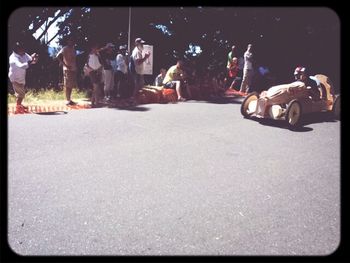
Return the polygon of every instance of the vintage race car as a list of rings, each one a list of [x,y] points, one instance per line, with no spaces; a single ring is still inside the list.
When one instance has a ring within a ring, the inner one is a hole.
[[[319,74],[312,77],[319,82],[321,87],[320,94],[320,98],[313,97],[310,89],[306,88],[305,84],[299,81],[294,82],[290,84],[285,84],[272,87],[266,91],[261,92],[260,94],[255,92],[249,94],[243,101],[241,107],[241,114],[246,118],[262,118],[280,120],[284,120],[290,128],[300,125],[300,122],[302,115],[315,112],[331,112],[336,120],[340,118],[340,95],[334,94],[334,89],[332,83],[328,77],[321,74]]]

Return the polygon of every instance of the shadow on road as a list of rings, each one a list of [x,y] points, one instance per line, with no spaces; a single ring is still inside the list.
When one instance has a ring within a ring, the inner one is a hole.
[[[331,112],[319,112],[317,113],[313,113],[305,115],[303,117],[301,121],[301,126],[293,128],[288,127],[288,125],[283,121],[279,121],[268,119],[254,119],[257,121],[261,124],[264,125],[272,127],[288,129],[292,131],[299,132],[305,132],[314,130],[310,127],[306,127],[304,126],[317,123],[334,122],[338,122],[334,118]]]
[[[332,122],[336,122],[339,120],[334,119],[332,112],[316,112],[318,113],[313,113],[305,115],[303,118],[302,123],[303,125],[307,125],[315,123]]]
[[[204,100],[190,100],[190,102],[206,103],[221,104],[241,104],[244,98],[240,97],[222,97],[218,98],[212,98]]]
[[[309,127],[305,127],[302,125],[298,127],[290,128],[285,121],[276,120],[268,119],[255,119],[261,124],[267,126],[278,128],[287,129],[294,132],[308,132],[313,130],[313,128]]]
[[[110,107],[108,108],[119,110],[138,111],[141,112],[149,111],[150,109],[151,108],[140,106],[113,106],[115,107]]]
[[[52,112],[38,112],[34,114],[41,115],[63,115],[69,113],[65,111],[54,111]]]

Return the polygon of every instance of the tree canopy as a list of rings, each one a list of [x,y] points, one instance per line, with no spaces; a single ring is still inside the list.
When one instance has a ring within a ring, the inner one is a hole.
[[[242,56],[248,44],[252,42],[257,65],[263,65],[269,67],[271,71],[281,81],[287,81],[292,79],[292,71],[296,65],[306,65],[312,73],[322,73],[330,76],[334,83],[339,86],[340,58],[340,22],[335,12],[327,8],[306,7],[302,8],[251,7],[131,7],[131,45],[136,37],[142,37],[149,44],[154,46],[154,75],[158,72],[161,67],[168,67],[176,63],[176,59],[195,60],[200,67],[225,71],[227,55],[233,43],[237,48],[238,54]],[[29,51],[40,52],[40,61],[34,70],[43,77],[36,77],[30,84],[34,86],[47,87],[58,81],[56,76],[59,70],[47,51],[47,46],[54,40],[45,38],[45,34],[57,19],[64,17],[58,24],[59,28],[57,35],[62,45],[65,36],[72,34],[76,37],[78,50],[87,51],[89,41],[96,41],[103,45],[110,41],[119,46],[128,42],[129,7],[124,7],[26,7],[15,10],[11,15],[8,24],[10,48],[12,43],[19,40],[24,42]],[[43,33],[36,38],[32,36],[40,26],[44,29]]]

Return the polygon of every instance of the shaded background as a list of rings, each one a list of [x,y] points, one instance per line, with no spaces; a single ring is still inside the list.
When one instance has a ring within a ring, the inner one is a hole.
[[[337,91],[340,91],[340,21],[336,13],[332,9],[315,7],[268,7],[264,8],[248,7],[244,8],[230,7],[132,7],[131,32],[131,44],[136,37],[142,37],[149,44],[154,46],[154,61],[153,76],[146,76],[146,82],[151,83],[161,67],[167,68],[176,63],[176,59],[181,58],[187,61],[196,61],[196,65],[202,70],[210,69],[216,72],[225,71],[227,59],[227,54],[233,44],[237,47],[238,55],[242,57],[248,43],[254,44],[255,66],[264,66],[269,68],[277,83],[290,82],[293,78],[293,71],[296,66],[303,65],[307,67],[311,74],[321,73],[330,77]],[[9,17],[8,24],[9,56],[13,42],[20,40],[25,43],[28,53],[36,51],[40,54],[40,62],[29,70],[27,76],[27,84],[30,89],[53,88],[59,89],[58,84],[62,76],[58,63],[52,57],[58,49],[48,48],[50,39],[45,39],[45,35],[36,38],[32,36],[41,25],[50,29],[50,22],[57,13],[56,20],[64,14],[65,20],[58,23],[59,29],[57,35],[62,45],[65,35],[72,34],[77,38],[77,49],[81,51],[88,51],[88,41],[97,41],[102,45],[112,41],[117,46],[128,43],[128,29],[129,7],[47,7],[30,7],[15,10]],[[78,61],[81,69],[86,59],[86,52],[80,55]]]

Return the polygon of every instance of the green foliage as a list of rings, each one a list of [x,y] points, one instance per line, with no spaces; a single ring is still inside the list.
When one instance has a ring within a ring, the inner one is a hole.
[[[326,8],[273,8],[203,7],[131,7],[131,50],[133,46],[133,40],[137,37],[141,37],[154,47],[154,74],[158,73],[161,66],[167,68],[176,63],[177,58],[196,62],[201,69],[211,68],[220,71],[225,71],[226,58],[231,46],[235,43],[239,55],[242,56],[248,43],[253,43],[256,66],[261,65],[268,66],[272,72],[289,80],[291,72],[296,65],[302,64],[312,68],[314,72],[327,73],[336,83],[339,75],[340,25],[337,16]],[[40,56],[40,62],[28,72],[28,86],[32,89],[39,89],[51,86],[58,87],[62,74],[57,62],[50,58],[47,52],[46,43],[42,44],[31,35],[46,21],[55,14],[64,15],[66,20],[58,23],[60,42],[63,46],[65,36],[73,34],[76,40],[78,50],[85,51],[82,61],[86,58],[90,42],[97,42],[102,45],[112,42],[118,46],[128,44],[129,7],[82,7],[64,8],[50,7],[46,8],[38,7],[17,9],[11,16],[9,20],[9,37],[10,43],[20,39],[25,43],[29,52],[38,52]],[[188,50],[190,44],[201,46],[202,53],[198,56],[193,56]],[[33,26],[28,30],[29,25]],[[85,63],[81,62],[80,67]]]
[[[53,89],[42,89],[40,90],[31,90],[27,92],[24,101],[26,103],[33,103],[49,101],[61,100],[65,100],[65,96],[64,91],[56,91]],[[73,88],[72,94],[72,98],[75,99],[83,99],[88,97],[87,92],[74,89]],[[8,94],[8,103],[15,103],[16,99],[14,95],[12,94]]]

